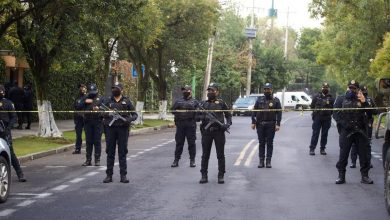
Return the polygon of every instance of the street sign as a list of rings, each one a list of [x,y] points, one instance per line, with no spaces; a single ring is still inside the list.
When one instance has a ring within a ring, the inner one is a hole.
[[[135,68],[134,69],[134,65],[133,64],[131,68],[132,76],[133,78],[137,78],[138,76],[138,74]],[[145,66],[143,65],[142,64],[141,69],[144,77],[145,73]]]
[[[246,28],[245,30],[245,34],[247,38],[252,39],[256,38],[256,34],[257,30],[256,28]]]

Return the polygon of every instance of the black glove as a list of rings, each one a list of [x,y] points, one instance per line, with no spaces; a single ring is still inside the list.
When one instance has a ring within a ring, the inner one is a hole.
[[[229,130],[230,126],[229,124],[224,124],[221,126],[223,131],[225,131]]]

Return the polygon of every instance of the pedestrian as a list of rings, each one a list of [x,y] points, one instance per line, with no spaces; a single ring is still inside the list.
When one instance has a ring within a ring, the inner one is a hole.
[[[87,86],[87,95],[83,98],[78,107],[84,111],[85,111],[84,116],[84,126],[86,138],[86,161],[81,166],[92,166],[92,153],[94,150],[94,158],[95,166],[100,166],[101,147],[102,125],[102,116],[99,111],[100,109],[102,99],[99,95],[99,92],[96,84],[92,83]]]
[[[9,100],[5,98],[5,89],[3,85],[0,85],[0,122],[4,128],[3,132],[0,135],[7,143],[9,147],[10,151],[11,159],[11,163],[16,172],[18,179],[19,182],[26,182],[26,179],[24,178],[24,174],[20,166],[19,160],[17,158],[14,152],[12,141],[12,137],[11,130],[13,127],[13,125],[16,121],[17,117],[15,111],[14,104]]]
[[[196,167],[195,161],[196,151],[196,143],[195,145],[196,137],[196,130],[197,126],[196,123],[196,114],[195,110],[198,109],[199,102],[192,98],[192,88],[187,85],[181,88],[183,97],[177,100],[174,104],[172,108],[174,116],[174,120],[176,127],[175,142],[176,140],[175,158],[171,166],[172,167],[178,167],[186,138],[187,139],[189,155],[190,155],[190,167]]]
[[[371,109],[366,111],[367,134],[368,140],[368,159],[370,163],[370,168],[372,168],[373,167],[371,161],[371,146],[372,134],[374,118],[373,115],[377,114],[376,110]],[[376,107],[374,100],[370,97],[368,95],[368,90],[366,86],[359,85],[363,94],[366,99],[367,105],[368,103],[367,107],[372,108]],[[356,168],[357,154],[357,148],[355,144],[353,144],[351,150],[351,163],[350,168]]]
[[[81,83],[80,85],[79,83],[78,89],[79,89],[77,98],[75,99],[74,106],[75,113],[74,114],[74,120],[76,136],[75,148],[72,154],[79,154],[81,153],[82,139],[82,134],[84,127],[84,114],[80,111],[82,111],[82,107],[81,103],[84,99],[86,95],[87,89],[86,85]]]
[[[273,91],[271,82],[264,85],[264,96],[260,96],[256,101],[253,109],[252,116],[252,121],[251,128],[254,130],[256,127],[259,143],[259,163],[258,168],[264,168],[264,162],[266,158],[266,168],[272,168],[271,161],[273,154],[273,142],[276,131],[279,131],[282,116],[281,105],[280,101],[277,97],[273,97]],[[267,146],[267,152],[265,155],[265,146]]]
[[[24,94],[23,111],[24,109],[23,116],[23,122],[25,118],[27,122],[27,126],[24,128],[27,129],[31,129],[32,116],[33,104],[33,96],[32,85],[31,83],[27,83],[24,87]]]
[[[317,145],[320,133],[321,133],[320,150],[320,155],[325,155],[327,154],[325,150],[327,142],[328,135],[328,131],[331,126],[332,114],[332,110],[323,110],[326,109],[333,109],[334,100],[332,96],[329,92],[330,88],[328,83],[323,83],[321,92],[320,92],[313,97],[312,102],[310,106],[313,110],[312,117],[313,122],[312,127],[313,131],[309,148],[309,154],[313,156],[315,155],[315,149]]]
[[[17,120],[18,124],[17,129],[21,130],[24,128],[22,127],[23,121],[23,112],[22,114],[23,109],[24,93],[23,89],[19,87],[17,81],[14,81],[13,84],[14,85],[10,88],[8,96],[9,96],[9,100],[11,100],[14,104],[17,116]]]
[[[126,156],[128,152],[128,148],[127,148],[131,122],[136,120],[138,116],[132,103],[130,99],[122,95],[123,90],[123,86],[117,82],[112,88],[112,96],[104,100],[104,105],[112,110],[118,111],[110,114],[104,114],[104,119],[103,123],[105,127],[106,142],[107,164],[106,177],[102,182],[107,183],[112,182],[113,169],[114,165],[116,145],[118,144],[118,153],[120,172],[120,182],[125,183],[130,183],[126,176],[127,174],[127,163]],[[119,112],[121,111],[128,111],[126,112]]]
[[[368,106],[367,100],[359,89],[359,83],[352,79],[348,84],[348,90],[345,95],[343,100],[338,99],[335,103],[334,108],[340,110],[335,110],[336,117],[334,117],[339,126],[339,142],[340,150],[339,159],[336,165],[339,173],[339,176],[335,184],[345,184],[345,179],[346,167],[348,163],[348,159],[352,144],[354,143],[357,147],[361,168],[361,183],[368,184],[372,184],[373,180],[370,179],[368,174],[370,169],[368,157],[368,148],[367,127],[365,122],[366,116],[366,110],[362,109]]]
[[[206,111],[199,115],[197,119],[202,121],[200,127],[202,138],[202,152],[201,169],[200,171],[202,176],[199,183],[203,184],[208,182],[208,166],[213,140],[216,148],[218,163],[218,184],[224,184],[225,164],[225,160],[224,149],[226,140],[225,135],[225,131],[229,131],[228,130],[232,123],[232,116],[230,110],[227,105],[223,100],[218,97],[220,92],[219,87],[216,83],[211,83],[207,89],[207,100],[200,103],[200,108]],[[225,124],[224,116],[226,120]]]

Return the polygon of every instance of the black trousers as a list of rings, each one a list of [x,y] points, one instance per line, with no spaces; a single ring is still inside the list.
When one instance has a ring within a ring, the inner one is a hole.
[[[10,129],[6,129],[3,135],[3,137],[7,143],[9,147],[11,156],[11,163],[16,172],[16,173],[19,177],[20,174],[22,174],[22,169],[21,169],[19,161],[16,156],[14,152],[12,141],[12,137]]]
[[[176,131],[175,138],[176,144],[175,155],[175,159],[179,160],[183,151],[184,143],[185,143],[185,139],[187,139],[189,155],[190,155],[190,159],[195,159],[196,153],[196,143],[195,145],[196,137],[196,122],[194,121],[180,121],[176,123]]]
[[[127,173],[127,165],[126,156],[128,152],[127,143],[128,145],[129,130],[129,126],[114,126],[110,127],[107,125],[105,126],[106,138],[106,142],[107,148],[106,146],[107,160],[107,167],[106,174],[108,175],[112,175],[113,173],[114,162],[115,160],[116,145],[118,145],[118,152],[120,172],[121,175],[126,175]]]
[[[82,133],[84,126],[84,118],[82,117],[77,117],[74,119],[75,127],[76,137],[75,150],[81,151],[82,139]]]
[[[321,131],[321,138],[320,145],[320,149],[324,150],[327,143],[328,132],[331,126],[331,119],[323,119],[319,117],[315,116],[313,119],[312,130],[313,130],[310,145],[310,149],[313,150],[315,149],[318,142],[319,136]]]
[[[264,159],[265,155],[265,146],[267,146],[267,155],[266,153],[267,158],[271,158],[273,154],[273,142],[275,134],[275,122],[268,122],[264,123],[260,122],[256,125],[259,144],[259,158],[260,158]]]
[[[84,129],[85,129],[86,141],[86,157],[89,161],[92,157],[92,153],[93,149],[95,150],[94,157],[95,155],[95,160],[100,159],[101,153],[101,146],[102,126],[102,121],[100,120],[85,120]]]
[[[349,154],[353,143],[356,145],[358,154],[360,159],[360,170],[363,176],[364,175],[368,175],[369,170],[370,168],[370,164],[367,156],[368,154],[368,138],[364,135],[360,133],[356,133],[352,134],[344,129],[341,129],[341,132],[339,137],[339,141],[340,151],[339,160],[336,165],[336,169],[337,168],[339,172],[345,172],[348,161]]]
[[[201,168],[200,172],[203,174],[207,174],[208,172],[208,165],[212,146],[213,140],[215,143],[216,150],[218,162],[218,167],[219,175],[223,175],[225,172],[225,160],[224,149],[226,140],[225,136],[225,132],[221,130],[216,130],[218,131],[202,131],[202,153]]]
[[[25,122],[24,118],[25,120],[26,118],[27,123],[27,127],[30,127],[31,126],[32,118],[32,113],[30,112],[23,112],[23,122]],[[32,111],[32,109],[30,110],[24,110],[27,111]]]
[[[368,128],[367,135],[369,139],[368,142],[368,159],[370,162],[371,165],[371,144],[372,130],[372,125],[373,121],[370,121]],[[357,159],[357,149],[355,145],[353,143],[351,151],[351,161],[352,163],[356,163]]]

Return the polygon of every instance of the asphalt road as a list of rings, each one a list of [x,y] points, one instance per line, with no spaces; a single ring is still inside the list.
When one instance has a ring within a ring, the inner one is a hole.
[[[217,184],[217,162],[215,150],[211,154],[209,168],[209,184],[199,184],[201,151],[200,136],[198,132],[196,168],[190,168],[187,148],[183,153],[178,168],[171,168],[175,146],[174,137],[174,129],[168,129],[148,134],[131,136],[129,140],[128,169],[129,184],[120,183],[118,169],[114,171],[114,182],[109,184],[101,183],[105,176],[105,167],[82,167],[85,155],[72,155],[68,152],[25,163],[24,171],[29,182],[19,183],[14,175],[10,199],[4,204],[0,204],[0,219],[179,219],[298,219],[332,219],[370,219],[374,220],[390,219],[384,207],[383,190],[383,170],[380,159],[380,142],[375,140],[373,144],[373,168],[369,173],[375,183],[371,185],[360,184],[360,169],[347,169],[346,184],[336,186],[337,171],[335,167],[338,157],[338,134],[333,124],[330,131],[326,156],[319,155],[317,147],[316,156],[309,156],[308,146],[311,134],[311,119],[309,113],[302,114],[292,112],[284,113],[281,129],[276,135],[274,146],[273,169],[257,169],[258,161],[257,136],[255,131],[250,130],[250,117],[234,117],[230,136],[228,133],[225,151],[227,172],[225,176],[225,184]],[[105,166],[105,153],[101,163]]]

